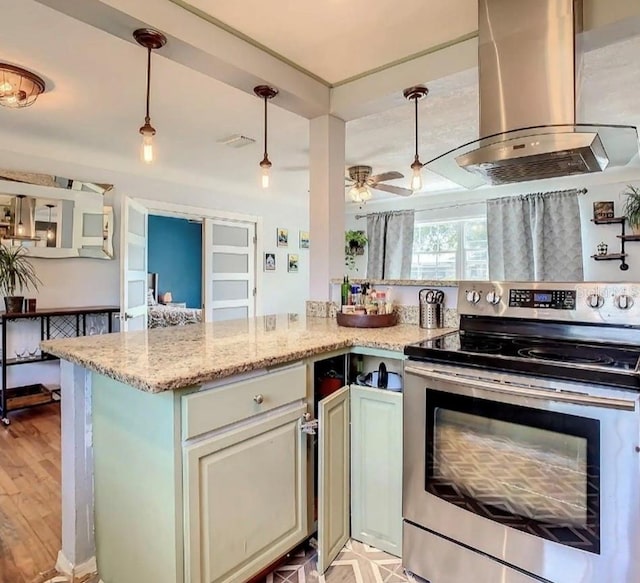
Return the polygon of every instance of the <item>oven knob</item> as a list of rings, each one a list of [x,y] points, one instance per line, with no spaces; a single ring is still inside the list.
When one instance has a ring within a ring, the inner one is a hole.
[[[475,290],[471,290],[466,292],[466,298],[469,303],[473,304],[477,304],[480,300],[480,293]]]
[[[587,298],[587,302],[590,307],[596,309],[594,308],[599,308],[603,306],[604,304],[604,298],[601,294],[593,293],[595,294],[590,294]]]
[[[500,303],[501,297],[496,291],[489,291],[486,296],[486,300],[489,304],[494,305],[496,305]]]
[[[615,302],[618,308],[622,310],[626,310],[631,308],[633,306],[634,302],[633,298],[629,295],[625,294],[622,294],[616,297]]]

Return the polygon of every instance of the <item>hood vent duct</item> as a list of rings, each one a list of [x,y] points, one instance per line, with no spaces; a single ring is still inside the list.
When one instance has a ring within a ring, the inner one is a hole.
[[[579,84],[581,65],[582,0],[479,0],[479,42],[480,140],[466,144],[427,163],[426,168],[468,188],[489,184],[497,185],[560,177],[602,171],[609,166],[624,166],[638,153],[638,134],[634,126],[576,124],[576,88]]]

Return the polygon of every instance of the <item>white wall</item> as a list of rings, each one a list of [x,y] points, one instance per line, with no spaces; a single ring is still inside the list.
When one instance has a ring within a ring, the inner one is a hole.
[[[226,185],[217,184],[215,178],[194,177],[185,184],[161,179],[162,175],[152,168],[136,174],[112,171],[102,168],[83,166],[72,161],[0,150],[0,167],[27,171],[47,173],[99,182],[115,184],[115,188],[107,200],[114,208],[114,245],[115,259],[111,261],[92,259],[32,259],[41,284],[39,292],[27,294],[37,298],[39,307],[87,306],[94,305],[119,305],[120,265],[120,207],[121,195],[263,217],[263,241],[258,240],[260,255],[257,259],[257,269],[263,271],[263,252],[277,252],[277,271],[262,273],[262,299],[263,313],[304,312],[308,289],[309,269],[308,250],[298,250],[299,230],[308,230],[308,192],[283,192],[278,189],[278,175],[274,173],[273,186],[267,191],[262,190],[257,182],[258,176],[256,171],[256,187],[246,192],[234,192]],[[289,229],[289,248],[276,247],[276,231],[278,227]],[[287,273],[287,252],[299,254],[299,273]]]

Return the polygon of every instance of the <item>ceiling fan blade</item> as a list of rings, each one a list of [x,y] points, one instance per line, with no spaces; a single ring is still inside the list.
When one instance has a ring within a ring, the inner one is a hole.
[[[399,179],[404,178],[404,175],[399,172],[395,171],[386,172],[376,175],[368,177],[368,182],[372,183],[376,183],[395,179]]]
[[[391,185],[381,184],[376,184],[371,186],[372,188],[402,196],[409,196],[413,194],[413,191],[409,189],[395,186]]]

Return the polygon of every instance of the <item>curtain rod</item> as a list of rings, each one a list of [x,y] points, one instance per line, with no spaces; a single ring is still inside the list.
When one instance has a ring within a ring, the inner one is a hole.
[[[441,210],[473,206],[486,203],[488,199],[479,201],[467,202],[440,206],[415,209],[416,212],[425,211]],[[527,195],[519,195],[522,196],[527,196],[543,194],[576,192],[579,196],[588,193],[587,187],[580,189],[569,189],[558,191],[552,191],[536,193],[531,193]],[[356,214],[355,217],[356,220],[368,217],[388,213],[382,212],[373,212],[375,213],[363,214]],[[390,211],[390,213],[399,213],[405,211]]]
[[[363,215],[355,215],[355,219],[365,218],[369,216],[388,215],[397,215],[406,213],[415,212],[415,209],[403,209],[405,210],[392,211],[388,211],[374,212]]]

